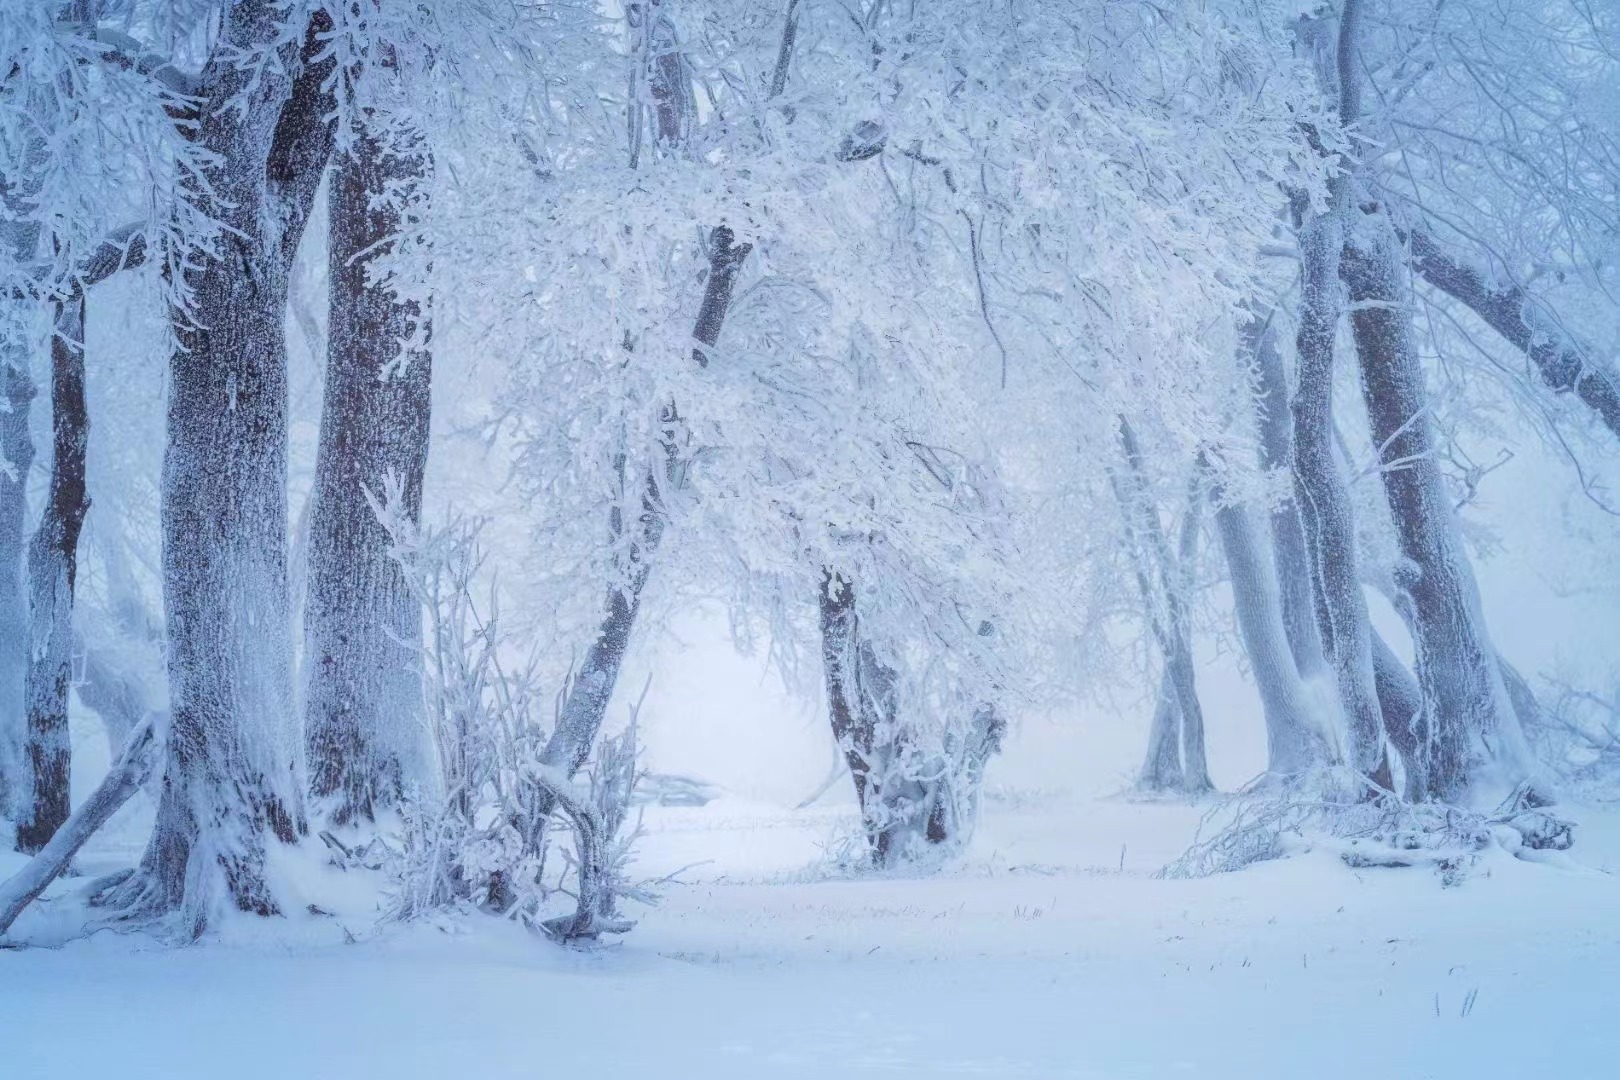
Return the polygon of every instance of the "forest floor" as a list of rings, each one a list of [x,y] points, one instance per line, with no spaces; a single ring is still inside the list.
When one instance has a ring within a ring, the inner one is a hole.
[[[850,822],[845,806],[794,812],[728,797],[701,808],[650,808],[639,867],[650,876],[688,867],[620,945],[588,951],[563,950],[513,926],[479,918],[377,930],[374,892],[316,880],[310,886],[337,916],[242,921],[199,948],[167,949],[143,937],[104,934],[56,947],[0,952],[0,1078],[291,1080],[576,1078],[1129,1077],[1360,1078],[1610,1077],[1620,1049],[1620,873],[1620,811],[1585,810],[1575,852],[1548,865],[1489,851],[1460,885],[1446,888],[1431,870],[1353,870],[1321,851],[1199,881],[1165,881],[1152,875],[1193,837],[1201,810],[1185,804],[1007,794],[989,800],[970,856],[945,874],[915,879],[836,875],[828,845]],[[134,825],[85,859],[90,873],[133,857]],[[16,937],[49,943],[60,917],[47,904],[18,922]]]

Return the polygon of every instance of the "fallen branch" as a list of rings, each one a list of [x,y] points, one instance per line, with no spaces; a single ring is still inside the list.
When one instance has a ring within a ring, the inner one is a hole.
[[[84,845],[143,785],[155,767],[157,742],[152,720],[148,718],[133,730],[118,758],[91,797],[68,818],[39,853],[19,872],[0,885],[0,935],[4,935],[21,912],[67,869],[74,857]]]

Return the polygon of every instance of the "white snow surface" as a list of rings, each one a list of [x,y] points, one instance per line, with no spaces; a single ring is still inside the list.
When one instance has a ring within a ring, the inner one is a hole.
[[[1033,1077],[1559,1077],[1609,1077],[1620,1042],[1611,1007],[1620,991],[1620,814],[1584,812],[1579,860],[1532,864],[1495,851],[1459,887],[1447,888],[1428,870],[1353,871],[1319,852],[1201,881],[1164,881],[1151,876],[1191,836],[1201,810],[1189,805],[1026,793],[992,798],[973,850],[957,868],[921,879],[832,876],[822,846],[853,817],[845,805],[794,811],[732,796],[701,808],[653,808],[640,865],[654,875],[700,860],[618,947],[564,950],[514,926],[479,916],[377,931],[371,886],[355,875],[300,867],[293,879],[336,915],[233,922],[195,948],[165,948],[142,936],[105,933],[57,947],[0,953],[0,1078],[300,1080],[663,1076],[684,1078]],[[23,916],[15,936],[46,944],[58,929],[49,904]],[[85,861],[89,873],[131,856],[108,845]]]

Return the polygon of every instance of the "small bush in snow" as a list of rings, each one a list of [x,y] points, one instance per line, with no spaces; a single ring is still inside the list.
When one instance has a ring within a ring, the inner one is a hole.
[[[383,860],[393,883],[387,916],[407,920],[459,906],[515,919],[558,940],[571,941],[627,931],[633,924],[617,913],[618,899],[652,900],[647,890],[629,885],[624,877],[640,827],[626,831],[637,773],[635,727],[602,743],[587,770],[588,786],[577,786],[565,772],[541,760],[547,730],[536,717],[541,698],[532,664],[513,666],[500,633],[499,608],[493,592],[478,592],[484,560],[476,524],[453,522],[443,528],[418,530],[395,507],[399,505],[391,489],[374,505],[427,616],[424,665],[426,712],[439,765],[440,789],[410,792],[402,805],[400,834]],[[550,833],[557,816],[565,822],[573,840],[549,874]]]

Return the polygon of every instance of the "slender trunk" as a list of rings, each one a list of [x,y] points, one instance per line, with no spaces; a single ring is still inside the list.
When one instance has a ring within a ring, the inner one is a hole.
[[[265,0],[246,0],[229,8],[221,32],[220,53],[205,72],[205,99],[195,137],[219,162],[194,194],[224,225],[216,250],[195,254],[184,271],[191,296],[190,310],[171,312],[178,345],[171,358],[162,496],[163,571],[171,710],[157,818],[140,874],[104,899],[128,917],[142,918],[180,909],[183,932],[200,933],[218,902],[263,915],[279,910],[265,874],[266,833],[290,843],[303,827],[301,757],[293,700],[286,543],[287,371],[283,330],[290,268],[331,146],[333,101],[323,89],[333,61],[314,62],[330,24],[323,12],[312,18],[301,49],[287,45],[276,63],[243,71],[234,58],[278,40],[280,7]]]
[[[29,625],[24,572],[24,544],[27,503],[27,481],[35,454],[29,430],[29,416],[36,389],[28,371],[28,354],[19,327],[0,325],[0,818],[19,818],[29,798],[24,778],[23,753],[28,630]]]
[[[1186,779],[1182,769],[1180,740],[1181,718],[1176,702],[1176,692],[1172,678],[1166,669],[1161,675],[1150,726],[1146,755],[1135,784],[1138,790],[1146,792],[1182,791],[1186,786]]]
[[[1387,735],[1404,763],[1406,776],[1405,793],[1407,798],[1416,800],[1422,797],[1417,774],[1419,756],[1426,739],[1423,726],[1425,722],[1422,693],[1416,679],[1382,636],[1375,629],[1372,638],[1376,690]]]
[[[104,727],[109,745],[114,752],[126,742],[130,733],[142,721],[157,711],[149,695],[146,681],[137,673],[121,667],[116,658],[96,649],[85,648],[81,639],[76,645],[84,654],[83,681],[76,688],[79,701],[98,716]]]
[[[662,478],[650,468],[640,480],[640,512],[622,565],[616,567],[618,579],[607,591],[599,630],[576,673],[560,711],[557,726],[542,753],[542,762],[571,774],[582,765],[601,726],[621,668],[654,556],[668,524],[663,492],[679,484],[683,462],[676,434],[680,419],[672,404],[665,409],[664,465]],[[694,331],[694,359],[704,367],[723,327],[738,273],[752,248],[750,244],[736,244],[731,229],[720,225],[710,233],[709,274]],[[610,535],[616,549],[620,547],[624,525],[620,499],[610,512]]]
[[[1348,494],[1333,454],[1333,352],[1340,312],[1337,276],[1342,229],[1337,213],[1321,215],[1301,229],[1300,241],[1303,263],[1302,302],[1297,339],[1298,386],[1291,408],[1293,427],[1293,477],[1309,564],[1322,651],[1333,670],[1346,720],[1348,761],[1361,775],[1387,785],[1388,773],[1372,658],[1370,618],[1356,571],[1355,533]]]
[[[1278,775],[1296,774],[1333,761],[1332,749],[1312,711],[1309,694],[1296,666],[1284,626],[1274,563],[1257,522],[1253,521],[1244,506],[1224,503],[1216,492],[1215,520],[1230,573],[1235,613],[1262,705],[1267,730],[1268,772]]]
[[[53,447],[51,480],[44,513],[28,550],[28,572],[30,591],[30,651],[26,682],[27,729],[24,764],[31,800],[18,820],[17,850],[37,853],[70,815],[70,745],[68,715],[73,630],[72,619],[79,535],[89,506],[85,474],[88,427],[84,376],[84,304],[82,293],[58,304],[51,346],[52,367],[51,388]]]
[[[1297,502],[1291,493],[1272,508],[1269,521],[1283,625],[1300,676],[1310,678],[1328,670],[1316,617],[1308,549]],[[1246,346],[1253,359],[1258,380],[1258,409],[1261,465],[1268,470],[1292,470],[1294,451],[1288,387],[1283,361],[1269,313],[1263,318],[1256,317],[1242,328]],[[1257,533],[1261,522],[1255,521]]]
[[[32,374],[34,346],[33,304],[8,297],[0,314],[0,818],[20,819],[30,814],[32,800],[24,747],[26,736],[26,687],[30,617],[25,570],[25,545],[29,478],[35,455],[28,419],[37,390]],[[21,167],[0,180],[0,258],[24,267],[38,259],[42,228],[36,213],[47,167],[49,131],[37,128],[22,135],[22,145],[7,147],[8,159]],[[25,116],[33,113],[31,95],[19,102]]]
[[[334,165],[330,180],[328,359],[311,515],[305,626],[305,721],[312,794],[327,802],[335,824],[366,817],[397,801],[407,783],[422,781],[427,749],[422,745],[420,659],[423,618],[398,562],[389,556],[390,539],[366,500],[367,491],[380,498],[395,481],[410,520],[419,520],[430,430],[431,357],[424,348],[401,352],[412,333],[426,330],[417,302],[397,300],[369,269],[408,226],[406,206],[425,181],[429,158],[421,145],[388,145],[368,131]]]
[[[1197,693],[1186,600],[1194,572],[1203,499],[1202,478],[1195,476],[1179,541],[1179,559],[1173,556],[1150,499],[1143,470],[1141,451],[1131,426],[1120,416],[1118,430],[1126,466],[1123,476],[1115,474],[1114,487],[1124,515],[1127,542],[1133,550],[1137,581],[1147,611],[1150,628],[1163,658],[1165,679],[1171,691],[1181,734],[1181,789],[1197,794],[1214,788],[1208,776],[1202,712]],[[1156,709],[1155,728],[1159,725],[1164,711]],[[1150,734],[1150,755],[1155,738]]]
[[[1484,623],[1471,568],[1456,532],[1453,507],[1438,466],[1421,362],[1413,342],[1407,289],[1398,241],[1383,210],[1367,203],[1344,251],[1341,269],[1352,304],[1351,322],[1361,368],[1361,380],[1373,441],[1379,452],[1380,474],[1405,565],[1396,582],[1409,601],[1427,724],[1415,763],[1417,787],[1423,798],[1457,802],[1488,765],[1501,764],[1509,769],[1511,783],[1523,779],[1529,762]]]

